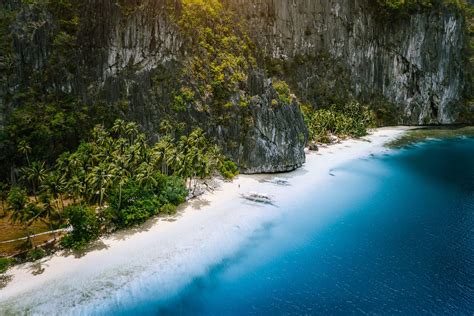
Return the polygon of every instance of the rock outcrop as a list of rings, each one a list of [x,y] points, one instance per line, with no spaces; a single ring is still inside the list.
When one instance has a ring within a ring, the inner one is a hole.
[[[398,16],[383,16],[375,8],[374,0],[239,0],[230,1],[248,22],[255,41],[261,45],[266,54],[283,61],[320,54],[329,55],[335,64],[341,64],[349,77],[351,91],[355,96],[368,99],[381,96],[401,109],[403,114],[399,123],[423,124],[430,123],[452,123],[456,121],[466,82],[463,62],[464,32],[464,19],[459,10],[445,8]],[[318,67],[319,60],[313,60],[302,67],[301,72],[311,69],[307,75],[296,79],[300,94],[306,95],[311,87],[319,84],[326,79],[323,74],[317,74],[328,70]],[[336,74],[333,80],[340,80]]]
[[[250,101],[248,108],[250,113],[246,117],[251,121],[246,124],[236,124],[236,118],[232,119],[233,124],[228,126],[218,126],[213,134],[217,135],[216,139],[221,143],[221,147],[225,148],[228,155],[234,158],[244,172],[249,173],[268,173],[289,171],[301,167],[305,160],[304,148],[308,136],[303,117],[299,107],[295,100],[290,104],[280,104],[272,105],[272,101],[278,98],[271,84],[271,80],[265,78],[264,74],[253,74],[250,78],[255,95]],[[225,143],[230,139],[241,139],[237,148],[230,147]]]

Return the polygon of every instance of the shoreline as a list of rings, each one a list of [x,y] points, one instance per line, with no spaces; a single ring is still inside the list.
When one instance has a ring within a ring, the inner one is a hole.
[[[276,196],[276,205],[304,196],[304,187],[315,185],[332,176],[331,170],[341,164],[385,151],[391,151],[383,146],[403,134],[407,127],[379,128],[360,140],[350,139],[337,144],[320,147],[320,151],[307,153],[305,166],[290,173],[267,175],[240,175],[232,182],[224,182],[215,191],[206,193],[184,204],[176,217],[156,218],[139,227],[119,232],[100,238],[89,251],[79,258],[61,251],[38,262],[21,264],[10,269],[7,273],[13,278],[0,292],[0,309],[13,313],[25,311],[42,314],[53,311],[59,314],[97,312],[123,303],[120,299],[125,295],[139,300],[143,288],[154,289],[158,284],[160,290],[156,298],[171,296],[198,276],[205,274],[209,268],[229,257],[245,244],[246,240],[264,225],[273,221],[285,213],[283,208],[251,203],[242,199],[239,194],[252,191],[264,192]],[[291,187],[282,187],[263,181],[281,176],[289,180]],[[37,275],[31,275],[36,271],[43,271]]]

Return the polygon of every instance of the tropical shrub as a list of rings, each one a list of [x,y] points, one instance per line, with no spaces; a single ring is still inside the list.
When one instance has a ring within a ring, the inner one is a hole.
[[[162,214],[166,214],[171,215],[175,214],[177,210],[177,206],[173,204],[164,204],[160,209],[160,213]]]
[[[0,274],[5,273],[12,264],[13,264],[14,260],[9,258],[0,258]]]
[[[219,168],[219,171],[222,176],[226,179],[232,179],[239,174],[239,169],[237,165],[233,162],[229,160],[224,160],[221,164]]]
[[[31,249],[27,254],[27,260],[30,261],[36,261],[46,256],[47,255],[46,251],[41,248],[33,248],[35,249]]]
[[[153,215],[156,213],[159,206],[159,203],[152,199],[143,199],[137,201],[125,208],[116,211],[115,222],[119,228],[124,228],[143,223]]]
[[[376,0],[377,5],[382,9],[389,13],[410,12],[417,12],[415,11],[430,9],[443,6],[450,6],[459,9],[464,9],[469,5],[466,0]]]
[[[113,224],[120,228],[127,227],[142,223],[152,216],[160,213],[167,214],[171,214],[175,212],[176,206],[184,202],[188,193],[184,181],[180,178],[172,176],[165,176],[160,173],[156,173],[153,177],[155,179],[154,184],[147,187],[143,187],[136,181],[128,180],[121,189],[116,189],[110,197],[110,206],[108,212],[110,212]]]
[[[274,80],[273,82],[273,86],[275,90],[277,93],[279,101],[283,104],[291,104],[292,100],[291,90],[286,82],[282,80]]]
[[[377,0],[377,3],[384,8],[392,10],[410,9],[417,8],[430,7],[432,6],[434,1],[432,0]]]
[[[24,190],[19,187],[13,187],[10,191],[7,197],[7,204],[9,205],[9,209],[13,211],[19,211],[25,208],[28,198],[25,190]]]
[[[79,250],[85,247],[90,242],[98,238],[100,231],[100,224],[97,215],[91,208],[80,205],[74,205],[66,208],[65,211],[65,216],[71,226],[73,227],[73,231],[66,236],[61,241],[61,243],[64,247]]]
[[[371,110],[357,102],[352,101],[340,106],[334,105],[328,109],[321,109],[315,110],[310,106],[301,106],[309,132],[309,140],[314,142],[329,143],[331,140],[331,135],[335,135],[342,138],[349,137],[360,137],[367,134],[367,129],[375,126],[375,115]]]
[[[168,204],[172,204],[177,206],[185,201],[188,194],[188,190],[187,190],[185,182],[180,178],[173,176],[169,176],[171,177],[167,177],[166,181],[163,186],[159,198],[160,201],[163,205]]]
[[[147,189],[140,186],[140,184],[132,180],[128,180],[121,189],[116,189],[110,197],[110,203],[109,212],[111,212],[113,224],[120,228],[127,227],[145,222],[148,218],[157,213],[160,206],[159,200],[157,195],[153,193],[153,188]]]

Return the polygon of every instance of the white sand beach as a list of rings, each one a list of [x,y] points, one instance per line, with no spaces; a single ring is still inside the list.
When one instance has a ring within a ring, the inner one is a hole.
[[[184,205],[176,217],[153,219],[142,227],[117,233],[100,239],[91,250],[79,257],[61,252],[35,263],[29,263],[13,267],[7,274],[12,276],[11,282],[0,291],[0,314],[13,314],[26,312],[33,314],[87,314],[92,310],[98,313],[115,304],[121,304],[123,297],[140,299],[144,289],[149,288],[154,290],[157,298],[171,295],[216,264],[229,257],[245,244],[249,237],[268,223],[285,214],[286,209],[269,205],[260,205],[243,200],[239,194],[253,191],[267,193],[275,197],[275,204],[304,196],[306,187],[316,185],[329,177],[332,169],[343,163],[388,150],[382,145],[402,134],[407,128],[380,128],[361,140],[348,140],[338,144],[320,148],[319,152],[308,153],[306,164],[297,171],[280,175],[242,175],[230,183],[224,183],[215,191],[204,195]],[[287,178],[291,185],[286,187],[262,181],[276,176]],[[39,269],[42,273],[33,275]]]

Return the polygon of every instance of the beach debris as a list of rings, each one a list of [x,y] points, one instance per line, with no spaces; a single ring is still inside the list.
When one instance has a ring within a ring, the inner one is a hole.
[[[12,275],[0,275],[0,289],[1,289],[7,286],[7,285],[11,280],[12,282],[13,277]]]
[[[275,178],[267,180],[264,181],[266,182],[278,185],[285,186],[289,186],[290,184],[288,180],[287,179],[275,177]]]
[[[255,202],[266,204],[273,204],[273,198],[269,195],[264,193],[248,192],[250,193],[245,193],[241,194],[241,197],[250,201]]]
[[[319,148],[317,143],[316,142],[312,142],[308,145],[310,146],[308,147],[310,151],[319,151]]]

